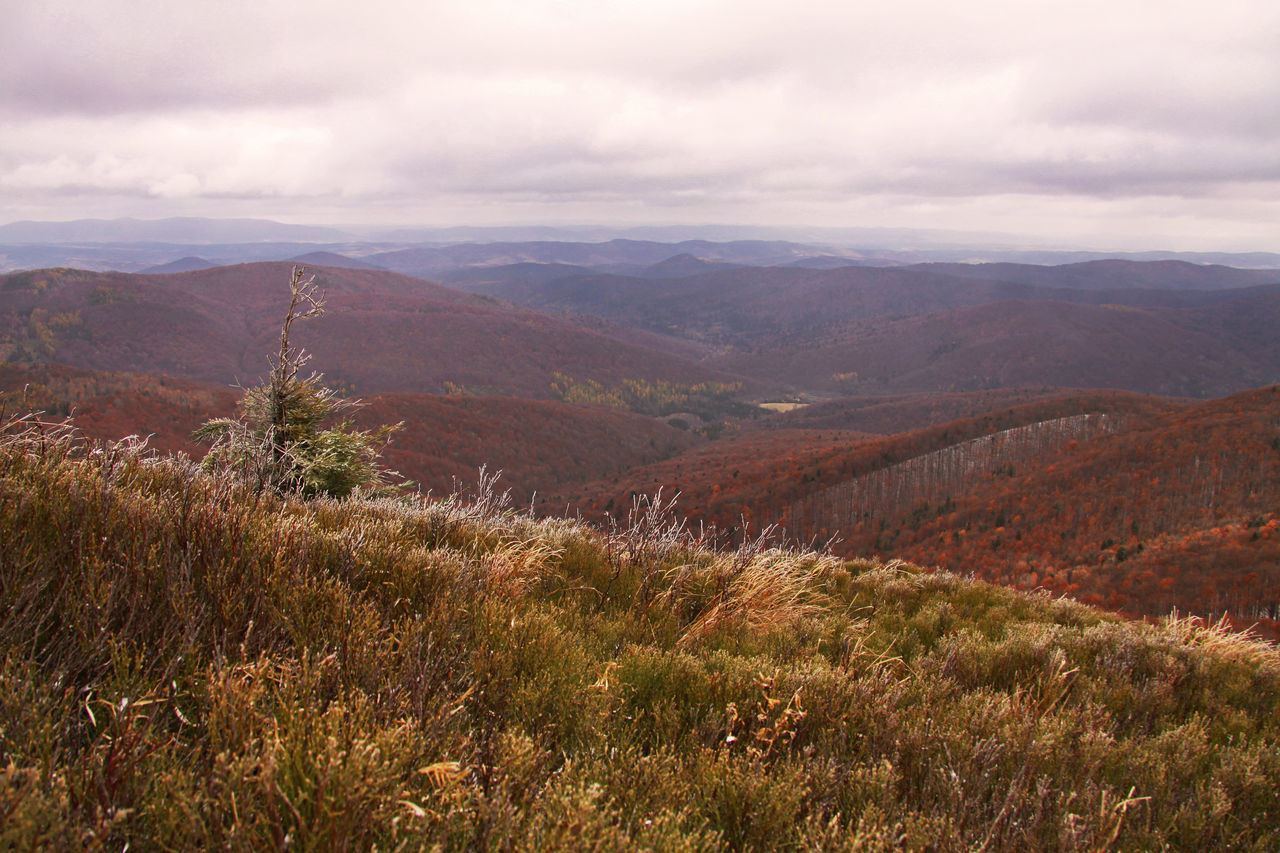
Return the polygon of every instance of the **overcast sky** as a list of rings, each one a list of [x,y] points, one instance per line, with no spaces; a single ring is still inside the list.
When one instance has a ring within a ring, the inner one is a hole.
[[[260,216],[289,222],[411,224],[759,224],[970,229],[1028,234],[1062,245],[1132,248],[1280,250],[1280,3],[1275,0],[770,0],[548,0],[164,2],[160,0],[0,0],[0,221],[91,217]]]

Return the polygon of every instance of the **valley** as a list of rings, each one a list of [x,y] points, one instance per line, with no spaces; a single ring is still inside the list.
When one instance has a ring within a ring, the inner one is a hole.
[[[680,514],[735,541],[765,529],[851,557],[899,558],[1025,589],[1067,595],[1135,617],[1180,612],[1222,616],[1274,638],[1280,601],[1280,451],[1279,271],[1165,261],[1097,260],[1057,265],[932,263],[879,266],[846,253],[777,242],[615,242],[468,244],[346,256],[330,250],[306,255],[330,301],[327,316],[298,332],[324,382],[362,401],[357,426],[404,422],[384,454],[388,465],[425,492],[442,495],[474,483],[482,465],[520,505],[594,521],[625,514],[639,495],[677,496]],[[205,419],[235,411],[236,387],[264,375],[290,261],[205,266],[180,258],[191,270],[142,274],[47,268],[0,277],[0,386],[5,407],[69,414],[89,436],[149,435],[154,448],[201,454],[189,431]]]

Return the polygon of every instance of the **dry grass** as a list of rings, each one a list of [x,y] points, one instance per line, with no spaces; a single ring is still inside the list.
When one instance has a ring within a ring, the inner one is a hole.
[[[631,519],[605,531],[514,510],[493,484],[443,499],[303,500],[258,494],[134,443],[89,445],[65,425],[9,418],[0,433],[0,847],[7,849],[290,849],[1021,850],[1276,849],[1280,839],[1280,656],[1273,647],[1190,620],[1131,624],[1071,602],[1034,597],[900,564],[855,563],[776,544],[765,532],[738,548],[715,548],[710,531],[690,532],[663,498],[636,504]]]

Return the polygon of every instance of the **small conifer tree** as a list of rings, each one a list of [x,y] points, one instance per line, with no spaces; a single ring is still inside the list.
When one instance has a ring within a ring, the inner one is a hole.
[[[279,353],[269,358],[271,369],[267,382],[244,391],[238,417],[209,420],[194,432],[194,439],[213,443],[201,466],[206,470],[235,472],[259,489],[313,496],[347,497],[357,488],[382,493],[395,490],[389,479],[395,475],[380,464],[381,450],[401,424],[386,425],[374,430],[356,430],[347,418],[325,429],[324,424],[359,404],[343,398],[322,383],[322,374],[299,375],[311,357],[289,341],[294,321],[318,317],[324,314],[325,296],[302,267],[293,267],[290,283],[291,301],[281,328]]]

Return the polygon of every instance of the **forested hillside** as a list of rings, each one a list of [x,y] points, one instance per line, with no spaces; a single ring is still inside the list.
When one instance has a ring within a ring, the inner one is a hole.
[[[833,541],[840,554],[900,557],[1027,589],[1041,587],[1135,615],[1181,612],[1223,614],[1274,633],[1280,583],[1280,560],[1270,523],[1280,511],[1280,399],[1275,386],[1193,406],[1130,395],[1066,396],[886,439],[822,430],[777,431],[791,444],[791,452],[761,452],[754,433],[637,471],[629,477],[585,485],[577,493],[590,514],[621,505],[631,492],[682,493],[681,502],[700,520],[735,530],[744,519],[759,527],[776,522],[801,541]]]
[[[385,423],[404,423],[384,452],[390,466],[423,490],[447,495],[456,483],[474,484],[482,466],[490,477],[501,473],[500,486],[521,503],[571,483],[618,475],[629,469],[669,458],[706,442],[694,432],[673,428],[660,420],[622,410],[506,397],[385,393],[362,398],[352,414],[356,424],[369,429]],[[160,451],[182,451],[199,458],[208,449],[193,440],[190,433],[206,419],[233,414],[240,393],[229,387],[153,375],[91,371],[57,365],[0,365],[0,410],[10,413],[41,411],[50,417],[72,417],[77,429],[89,437],[107,440],[136,434]]]
[[[1280,353],[1270,332],[1280,318],[1280,275],[1271,270],[1243,270],[1170,261],[1140,263],[1110,260],[1058,266],[1003,264],[925,264],[908,267],[846,266],[829,269],[754,266],[717,269],[684,264],[684,274],[657,278],[643,272],[609,274],[534,264],[471,270],[456,277],[468,288],[543,309],[593,316],[710,346],[706,364],[795,392],[831,396],[965,391],[1035,386],[1113,388],[1167,395],[1213,397],[1280,380]]]
[[[553,374],[558,372],[607,383],[638,379],[688,383],[726,380],[724,374],[640,342],[642,336],[622,328],[615,337],[598,319],[582,322],[545,315],[381,270],[319,268],[316,272],[319,287],[328,293],[330,310],[323,323],[299,331],[299,342],[316,354],[312,367],[363,395],[387,390],[441,393],[450,388],[476,394],[502,394],[551,399]],[[152,373],[216,383],[251,382],[263,373],[280,317],[280,283],[288,280],[292,265],[269,262],[165,275],[138,275],[61,270],[33,271],[0,277],[0,360],[24,363],[56,362],[89,369]]]

